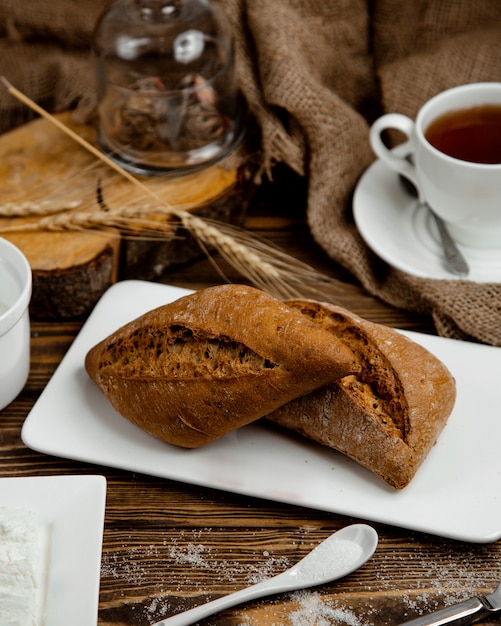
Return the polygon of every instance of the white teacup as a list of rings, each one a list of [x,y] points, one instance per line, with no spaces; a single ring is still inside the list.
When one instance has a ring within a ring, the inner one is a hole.
[[[23,388],[28,378],[30,363],[30,331],[28,305],[31,297],[32,283],[32,275],[30,265],[25,257],[18,248],[4,238],[0,238],[0,410],[6,407],[19,393]]]
[[[494,136],[492,129],[483,129],[485,136],[481,137],[481,129],[477,127],[486,116],[491,116],[501,132],[501,83],[494,82],[462,85],[440,93],[423,105],[414,121],[404,115],[391,113],[382,116],[371,126],[370,141],[375,154],[392,169],[410,179],[417,188],[420,201],[426,201],[439,216],[447,223],[452,236],[459,242],[468,246],[486,249],[501,248],[501,137],[489,147],[499,152],[488,163],[475,160],[487,157],[487,145]],[[385,146],[380,134],[386,129],[395,129],[404,133],[409,139],[408,146],[413,155],[414,165]],[[463,135],[457,135],[458,143],[455,149],[451,144],[455,132],[470,133],[466,141]],[[464,149],[475,146],[481,154],[468,154]],[[437,127],[440,135],[430,136],[433,127]],[[469,126],[458,131],[456,126]],[[479,132],[478,136],[470,134]]]

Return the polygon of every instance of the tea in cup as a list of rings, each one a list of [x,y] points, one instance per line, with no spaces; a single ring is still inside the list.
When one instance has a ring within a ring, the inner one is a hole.
[[[501,248],[501,82],[468,84],[453,88],[438,94],[423,105],[414,121],[402,114],[390,113],[382,116],[371,126],[370,141],[375,154],[392,169],[412,181],[418,191],[419,201],[428,203],[434,212],[446,222],[453,237],[460,243],[470,247],[486,249]],[[381,136],[382,132],[389,129],[400,130],[408,139],[406,154],[390,150],[385,144]],[[406,157],[412,153],[412,163]]]
[[[32,281],[31,269],[27,260],[20,250],[6,239],[0,238],[0,411],[4,408],[17,396],[24,386],[28,378],[30,361],[30,331],[28,305],[31,297]]]

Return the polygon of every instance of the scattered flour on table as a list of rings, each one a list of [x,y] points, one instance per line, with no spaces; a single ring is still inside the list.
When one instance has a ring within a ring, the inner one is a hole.
[[[420,550],[408,553],[401,559],[409,568],[409,560],[415,563],[412,579],[412,589],[408,592],[401,595],[401,602],[410,609],[427,612],[443,605],[448,606],[455,604],[478,594],[480,589],[488,589],[492,590],[497,586],[498,580],[501,576],[501,566],[498,560],[495,547],[492,547],[494,559],[491,559],[491,545],[479,546],[474,545],[470,548],[464,548],[459,560],[458,553],[454,548],[449,554],[442,554],[440,558],[435,559],[425,552]],[[385,561],[381,562],[377,570],[377,585],[379,589],[393,589],[393,584],[395,561],[399,559],[398,555],[392,556],[388,555],[384,558],[389,564],[387,569]],[[479,557],[486,563],[481,573],[473,564]],[[422,578],[418,576],[422,571]],[[494,561],[489,565],[490,560]]]
[[[479,589],[494,589],[497,578],[501,578],[501,569],[495,549],[491,554],[489,547],[475,546],[458,556],[457,550],[451,548],[450,553],[440,550],[440,558],[436,558],[426,549],[417,549],[400,557],[397,549],[394,554],[387,554],[377,566],[375,580],[363,583],[364,591],[369,593],[367,604],[362,616],[351,607],[332,598],[324,598],[315,590],[305,590],[291,593],[290,598],[299,606],[286,617],[268,626],[369,626],[372,615],[377,615],[380,621],[379,606],[370,602],[370,593],[372,586],[377,596],[386,590],[393,601],[409,611],[409,617],[430,612],[444,605],[448,606],[476,595]],[[182,574],[177,582],[177,589],[172,587],[172,582],[160,577],[157,587],[157,595],[141,607],[147,622],[157,621],[182,610],[177,597],[175,610],[170,603],[174,591],[183,593],[189,587],[194,590],[194,580],[190,577],[194,571],[206,571],[224,583],[254,584],[281,572],[293,565],[286,557],[272,557],[266,549],[262,553],[263,560],[256,565],[242,564],[232,559],[214,560],[211,549],[201,541],[201,537],[211,532],[210,527],[202,530],[181,532],[182,546],[176,539],[161,546],[123,546],[124,550],[117,556],[106,556],[101,571],[102,575],[117,578],[125,578],[130,584],[140,585],[152,576],[142,569],[139,558],[147,554],[156,560],[167,559],[174,565],[181,566]],[[403,593],[395,584],[395,564],[400,560],[409,570],[409,591]],[[480,559],[486,563],[482,574],[468,563]],[[258,626],[251,616],[241,617],[245,620],[238,626]],[[272,597],[261,602],[274,602]],[[355,557],[347,552],[347,558]],[[206,591],[199,588],[201,595]]]
[[[363,620],[350,608],[341,606],[334,600],[324,600],[319,592],[308,590],[302,590],[291,593],[289,597],[299,607],[290,613],[287,617],[277,617],[276,621],[269,622],[269,626],[371,626],[370,623]],[[238,626],[257,626],[261,623],[258,617],[256,621],[251,618],[247,621],[239,623]]]
[[[346,624],[349,626],[366,626],[354,612],[347,608],[337,606],[333,603],[324,602],[319,594],[315,592],[301,591],[293,593],[291,598],[299,602],[300,608],[289,615],[288,619],[291,626],[331,626],[334,624]]]
[[[196,569],[210,571],[220,575],[221,580],[236,582],[244,575],[248,584],[254,584],[286,569],[292,565],[286,557],[272,557],[265,551],[262,555],[266,558],[258,565],[241,565],[233,559],[226,559],[215,562],[211,557],[211,548],[206,546],[198,540],[201,531],[193,531],[192,540],[181,547],[175,539],[168,547],[166,541],[163,546],[137,546],[123,545],[123,549],[120,553],[103,555],[101,567],[101,577],[114,579],[123,578],[132,584],[141,584],[148,574],[139,563],[140,559],[145,556],[158,560],[167,558],[175,565],[187,566],[185,583],[190,583],[189,576],[190,572]],[[187,533],[182,532],[181,535],[184,540]],[[210,532],[210,528],[204,532]]]
[[[172,614],[170,595],[173,591],[183,592],[189,587],[193,590],[197,588],[191,576],[194,571],[208,571],[224,582],[242,582],[242,575],[248,585],[259,582],[290,567],[292,563],[285,557],[273,557],[264,551],[265,560],[257,565],[241,564],[233,558],[215,561],[211,558],[212,550],[199,541],[202,534],[208,534],[213,529],[208,528],[189,532],[181,531],[180,536],[184,545],[179,545],[178,541],[164,542],[163,546],[134,546],[124,543],[121,550],[113,554],[103,554],[100,573],[102,579],[122,579],[130,586],[139,586],[145,584],[154,584],[157,595],[140,609],[145,613],[145,621],[158,621]],[[172,586],[172,581],[167,578],[163,569],[158,576],[158,583],[152,582],[152,574],[141,564],[145,557],[149,560],[161,561],[166,559],[172,564],[181,566],[185,573],[177,582],[177,588]],[[177,601],[177,612],[181,609]],[[191,540],[186,543],[186,538]]]
[[[220,571],[222,575],[222,579],[236,582],[242,574],[246,575],[247,584],[254,584],[263,580],[290,567],[292,563],[285,557],[272,557],[266,551],[262,554],[266,559],[258,565],[241,565],[234,560],[226,560],[218,561],[216,565],[211,559],[211,549],[200,543],[192,542],[188,543],[185,547],[180,547],[174,542],[168,551],[169,558],[175,563],[179,565],[189,565],[201,569],[215,572]]]

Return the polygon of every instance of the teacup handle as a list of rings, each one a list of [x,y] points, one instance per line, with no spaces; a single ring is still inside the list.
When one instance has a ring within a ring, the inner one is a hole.
[[[408,117],[404,115],[396,113],[390,113],[384,115],[376,120],[370,128],[370,143],[375,155],[394,171],[410,180],[416,188],[420,201],[424,201],[417,178],[416,168],[409,160],[387,148],[382,140],[381,135],[384,130],[392,129],[399,130],[409,138],[411,145],[410,151],[412,151],[413,138],[415,125],[414,121]]]

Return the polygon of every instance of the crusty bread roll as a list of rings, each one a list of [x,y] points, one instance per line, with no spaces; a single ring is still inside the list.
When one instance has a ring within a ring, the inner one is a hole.
[[[291,400],[357,370],[359,366],[351,350],[335,336],[304,315],[257,289],[240,285],[224,285],[203,290],[156,309],[119,329],[88,352],[85,362],[86,371],[106,395],[117,411],[146,431],[167,442],[185,447],[199,447],[226,433],[263,416]]]
[[[344,309],[328,304],[300,300],[287,303],[345,342],[356,355],[361,365],[360,372],[346,376],[334,383],[303,396],[277,409],[268,418],[277,423],[342,452],[370,470],[393,487],[400,489],[408,485],[439,436],[453,408],[456,395],[455,381],[447,368],[424,348],[392,329],[369,322]]]

